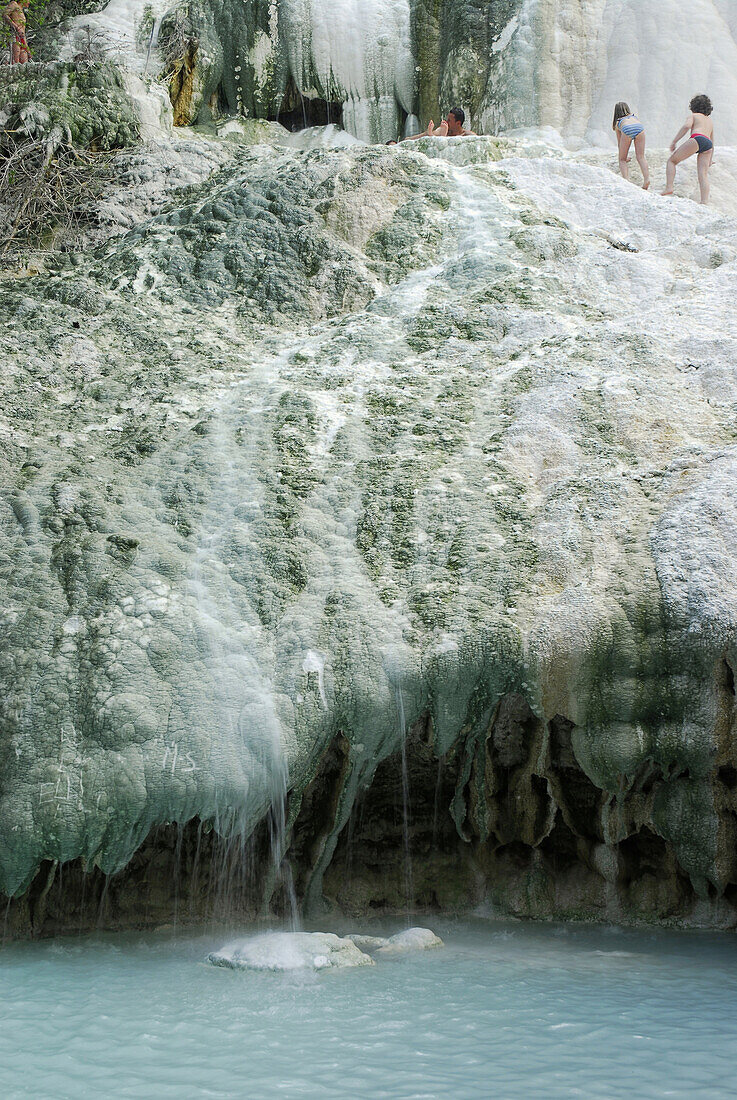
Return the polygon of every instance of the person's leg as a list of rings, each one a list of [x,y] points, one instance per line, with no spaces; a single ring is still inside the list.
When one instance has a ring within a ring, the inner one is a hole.
[[[29,61],[29,55],[28,51],[25,47],[21,47],[19,59],[19,63],[24,64]]]
[[[702,204],[707,204],[709,199],[710,191],[709,170],[713,150],[709,150],[699,154],[697,158],[697,168]]]
[[[673,194],[673,188],[677,166],[689,157],[697,153],[699,148],[698,143],[695,139],[690,138],[681,145],[672,155],[667,162],[666,171],[666,187],[662,194],[667,195]]]
[[[16,64],[20,62],[20,45],[15,39],[11,44],[11,49],[12,63]]]
[[[630,148],[632,139],[621,133],[619,143],[619,167],[621,175],[625,180],[629,180],[629,174],[628,155]]]
[[[643,187],[646,191],[650,185],[650,180],[649,167],[645,156],[646,140],[645,133],[643,132],[634,139],[635,155],[643,175]]]

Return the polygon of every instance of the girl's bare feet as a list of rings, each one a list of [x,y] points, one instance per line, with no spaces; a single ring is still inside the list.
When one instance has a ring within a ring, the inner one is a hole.
[[[671,196],[675,193],[671,190],[666,190],[662,192],[661,191],[661,196]]]
[[[642,189],[646,191],[649,190],[650,186],[650,180],[647,180],[643,185]]]

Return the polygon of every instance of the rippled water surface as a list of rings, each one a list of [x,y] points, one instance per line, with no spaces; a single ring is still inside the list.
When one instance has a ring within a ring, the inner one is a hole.
[[[499,1098],[534,1097],[734,1097],[737,1050],[737,942],[733,937],[479,922],[432,925],[447,940],[445,949],[383,960],[373,968],[304,974],[243,973],[204,965],[205,954],[233,936],[149,934],[66,939],[6,947],[0,954],[0,1094],[4,1097],[244,1097]]]

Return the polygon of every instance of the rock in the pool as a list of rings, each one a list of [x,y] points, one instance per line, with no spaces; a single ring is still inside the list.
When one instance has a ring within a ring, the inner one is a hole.
[[[362,951],[350,938],[343,938],[334,934],[298,932],[294,933],[264,933],[227,945],[219,951],[209,954],[207,960],[213,965],[235,969],[254,970],[288,971],[301,969],[320,970],[374,965],[373,959]]]
[[[443,941],[434,933],[430,929],[415,927],[403,931],[387,938],[367,936],[352,934],[348,937],[361,951],[381,955],[386,955],[402,953],[408,951],[422,950],[444,946]]]

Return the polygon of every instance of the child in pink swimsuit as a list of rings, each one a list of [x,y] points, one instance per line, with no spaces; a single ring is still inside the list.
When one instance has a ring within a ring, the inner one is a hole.
[[[701,203],[706,204],[709,198],[710,186],[708,173],[713,159],[714,149],[714,127],[711,117],[713,106],[707,95],[698,95],[691,100],[689,117],[676,136],[670,147],[672,154],[667,163],[666,174],[666,187],[662,195],[672,195],[677,165],[696,153]],[[677,149],[678,143],[688,134],[688,139]]]

